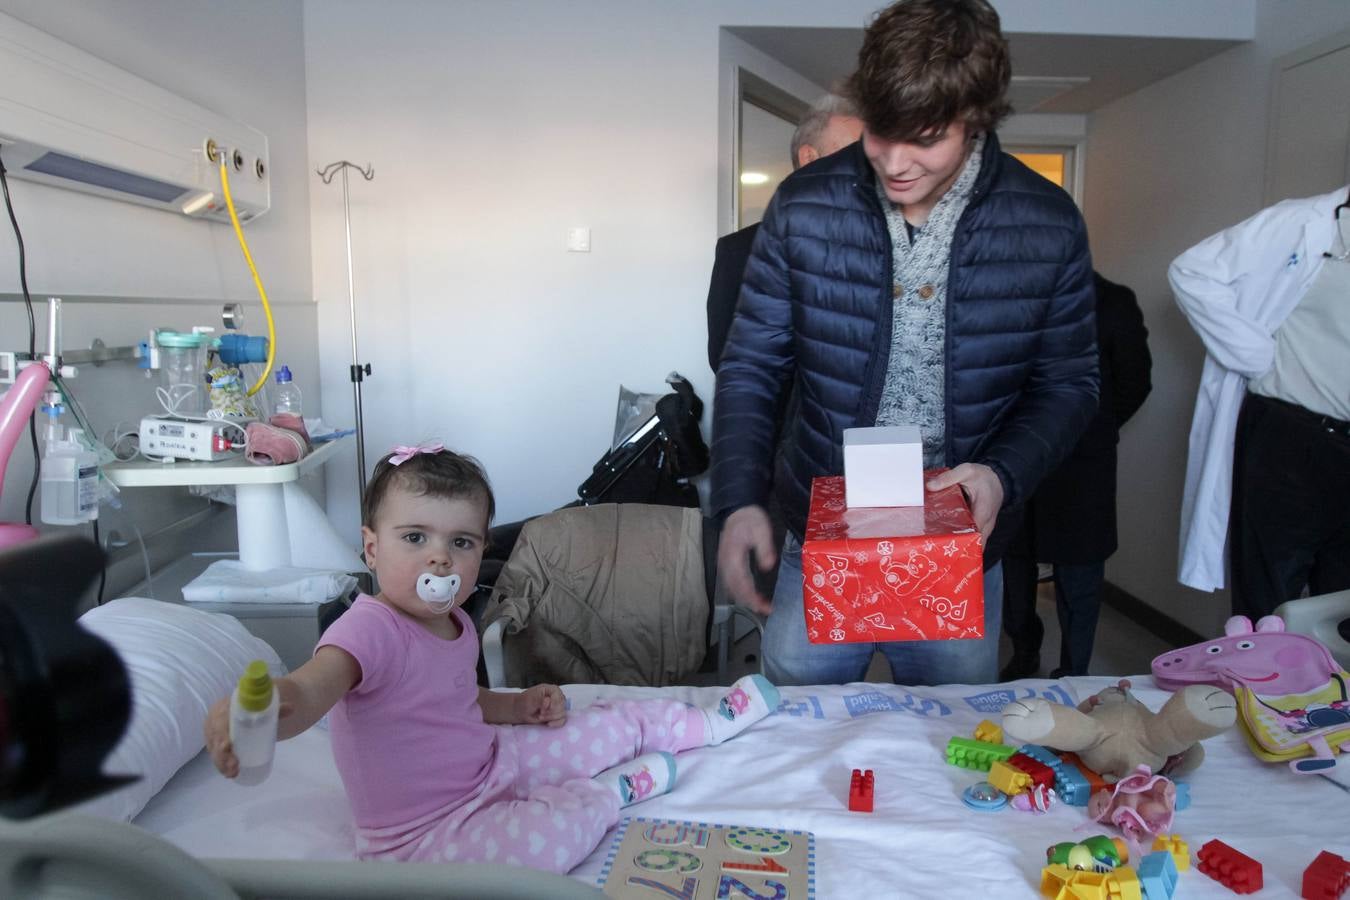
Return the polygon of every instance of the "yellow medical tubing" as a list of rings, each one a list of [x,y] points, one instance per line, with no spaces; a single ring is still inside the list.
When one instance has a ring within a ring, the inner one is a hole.
[[[247,392],[248,396],[253,396],[262,388],[273,368],[275,358],[276,340],[274,321],[266,293],[243,234],[230,191],[227,167],[228,152],[223,147],[218,150],[220,165],[220,177],[224,197],[235,234],[239,243],[260,297],[265,312],[268,328],[268,351],[264,370],[258,380]]]

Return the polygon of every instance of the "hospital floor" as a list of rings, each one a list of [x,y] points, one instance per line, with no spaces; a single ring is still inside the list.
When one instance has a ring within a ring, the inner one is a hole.
[[[1136,675],[1149,673],[1151,660],[1171,647],[1165,641],[1112,607],[1104,604],[1099,615],[1097,637],[1089,670],[1090,675]],[[1037,611],[1046,629],[1042,647],[1040,676],[1046,677],[1058,664],[1060,633],[1055,608],[1053,584],[1044,581],[1039,585]],[[759,670],[759,632],[751,631],[733,644],[728,669],[727,682]],[[689,680],[694,685],[714,685],[720,683],[716,672],[714,649],[702,670]],[[866,676],[868,681],[888,682],[891,676],[885,658],[876,653]],[[1000,668],[1011,658],[1011,644],[1006,635],[1001,635]]]

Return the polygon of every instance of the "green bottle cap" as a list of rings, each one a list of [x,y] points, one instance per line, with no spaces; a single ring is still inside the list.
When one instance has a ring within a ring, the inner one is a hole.
[[[250,712],[263,712],[272,700],[273,687],[266,663],[261,660],[253,660],[247,667],[238,684],[239,706]]]

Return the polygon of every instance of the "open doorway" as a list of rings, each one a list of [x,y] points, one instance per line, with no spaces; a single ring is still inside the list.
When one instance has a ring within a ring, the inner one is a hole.
[[[735,176],[736,211],[735,228],[741,228],[759,222],[774,192],[792,170],[789,148],[792,135],[809,108],[806,102],[773,85],[742,67],[738,72],[737,129]]]

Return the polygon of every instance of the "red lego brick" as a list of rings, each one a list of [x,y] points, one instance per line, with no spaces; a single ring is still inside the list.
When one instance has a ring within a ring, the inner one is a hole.
[[[1006,762],[1019,770],[1031,776],[1033,783],[1040,785],[1048,790],[1054,788],[1055,776],[1054,770],[1035,759],[1029,756],[1019,752],[1008,758]]]
[[[1338,900],[1350,886],[1350,862],[1339,856],[1328,851],[1322,851],[1307,868],[1304,873],[1301,896],[1307,900]]]
[[[853,769],[850,782],[848,806],[851,811],[866,812],[872,812],[874,800],[874,777],[873,770],[869,769],[865,770]]]
[[[1262,864],[1216,839],[1208,842],[1200,849],[1197,855],[1200,861],[1198,868],[1203,873],[1239,894],[1247,894],[1260,890],[1263,886]]]

